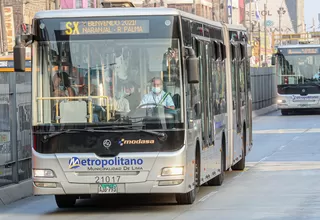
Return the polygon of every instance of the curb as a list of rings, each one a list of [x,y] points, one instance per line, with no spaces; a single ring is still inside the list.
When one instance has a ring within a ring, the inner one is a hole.
[[[273,105],[257,110],[253,111],[252,114],[252,118],[256,118],[256,117],[264,115],[268,113],[273,112],[278,110],[277,105],[278,104],[273,104]]]
[[[0,188],[0,206],[8,205],[9,204],[19,200],[33,195],[32,182],[31,178],[27,180],[23,181],[18,184],[13,184]]]

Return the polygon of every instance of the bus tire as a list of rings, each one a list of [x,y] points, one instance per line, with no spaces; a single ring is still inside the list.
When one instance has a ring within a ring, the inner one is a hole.
[[[245,165],[246,151],[246,129],[244,124],[243,132],[243,136],[242,140],[243,144],[242,149],[242,156],[241,160],[237,162],[234,166],[231,167],[233,171],[234,170],[243,170],[245,169]]]
[[[225,167],[226,163],[225,158],[226,160],[225,153],[225,140],[224,136],[223,136],[221,148],[221,164],[220,168],[221,172],[220,174],[207,182],[208,186],[221,186],[224,180],[225,174]]]
[[[282,115],[288,115],[289,113],[289,111],[285,109],[282,109],[281,112]]]
[[[74,207],[75,203],[76,203],[77,197],[72,195],[55,195],[55,199],[56,203],[59,208],[70,208]]]
[[[193,204],[196,198],[196,196],[199,190],[200,183],[199,179],[200,175],[200,150],[198,146],[197,145],[196,152],[195,162],[194,171],[194,185],[195,183],[194,189],[190,191],[187,193],[177,193],[175,196],[177,203],[183,205]]]

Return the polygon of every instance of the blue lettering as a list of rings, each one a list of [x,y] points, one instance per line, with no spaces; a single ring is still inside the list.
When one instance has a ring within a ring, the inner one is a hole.
[[[79,166],[80,164],[83,166],[100,166],[103,168],[109,165],[110,166],[115,166],[134,165],[141,165],[144,163],[143,159],[135,159],[133,158],[127,159],[119,157],[116,157],[112,159],[105,159],[101,160],[97,159],[86,159],[78,160]],[[71,167],[71,163],[69,160],[69,164]]]

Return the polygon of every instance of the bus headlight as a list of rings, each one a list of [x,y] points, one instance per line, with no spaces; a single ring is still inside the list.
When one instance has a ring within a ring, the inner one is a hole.
[[[34,177],[38,177],[51,178],[55,177],[55,175],[53,171],[48,169],[35,169],[33,170],[34,174]]]
[[[45,188],[56,188],[57,186],[57,184],[56,183],[52,183],[40,182],[34,182],[34,184],[36,187]]]
[[[276,101],[278,102],[276,103],[281,104],[286,103],[286,100],[282,100],[280,99]]]
[[[184,171],[183,167],[165,167],[167,168],[163,168],[162,171],[161,175],[164,176],[170,176],[179,175],[183,175],[183,171]]]

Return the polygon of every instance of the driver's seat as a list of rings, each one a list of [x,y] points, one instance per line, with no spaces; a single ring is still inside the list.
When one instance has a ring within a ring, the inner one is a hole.
[[[174,94],[172,98],[176,109],[180,109],[181,107],[181,96],[178,94]]]

